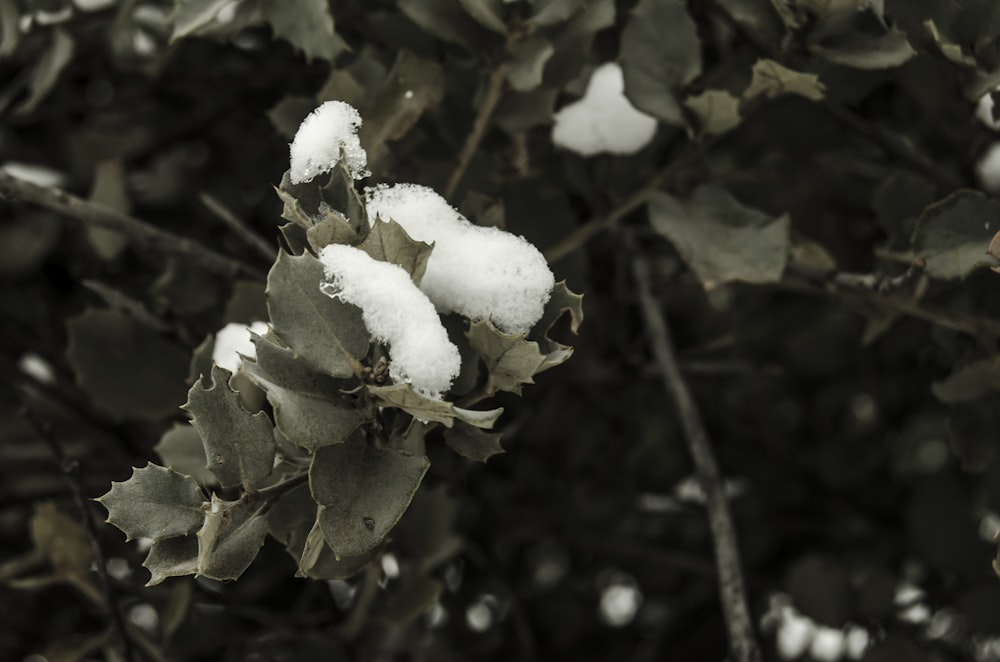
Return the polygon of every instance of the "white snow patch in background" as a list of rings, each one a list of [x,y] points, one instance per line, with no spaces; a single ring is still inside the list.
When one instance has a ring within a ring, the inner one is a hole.
[[[1000,194],[1000,142],[993,142],[976,163],[976,173],[979,180],[981,188],[985,191],[992,194]]]
[[[384,221],[395,220],[413,239],[435,244],[419,287],[441,312],[457,312],[475,321],[489,319],[501,330],[510,333],[527,333],[541,317],[556,281],[542,253],[524,238],[493,227],[483,227],[472,224],[432,189],[414,184],[398,184],[391,187],[383,186],[366,190],[368,216],[373,224],[377,216]]]
[[[49,187],[61,187],[65,182],[66,178],[64,174],[60,172],[45,166],[14,161],[10,161],[3,164],[0,169],[7,174],[40,186]]]
[[[253,359],[256,355],[256,348],[251,339],[250,331],[261,336],[268,331],[268,323],[261,321],[254,321],[250,326],[239,323],[229,323],[216,334],[212,358],[215,364],[233,373],[237,371],[240,365],[240,354]]]
[[[360,179],[370,174],[367,170],[367,155],[361,145],[357,132],[363,121],[358,111],[349,104],[339,101],[327,101],[311,112],[302,122],[290,146],[290,180],[296,184],[309,181],[319,174],[329,172],[340,162],[342,149],[348,170],[355,179]]]
[[[813,639],[816,629],[815,623],[810,619],[799,614],[790,605],[781,609],[779,625],[777,630],[776,647],[780,657],[784,659],[794,659],[800,657],[809,647]]]
[[[20,370],[42,384],[52,384],[55,380],[55,375],[51,364],[38,354],[29,352],[21,356],[18,365]]]
[[[650,142],[656,132],[657,120],[636,109],[624,95],[624,80],[621,68],[617,63],[611,62],[598,67],[593,73],[584,96],[579,100],[564,107],[555,114],[552,138],[554,144],[585,156],[607,153],[624,155],[636,153]]]
[[[836,662],[844,656],[846,650],[844,633],[840,630],[827,626],[817,625],[809,650],[811,657],[820,662]]]
[[[991,90],[981,96],[977,104],[976,113],[976,117],[987,127],[996,131],[1000,131],[1000,120],[994,120],[992,112],[994,105],[993,100],[990,93],[997,90]]]
[[[390,376],[395,383],[409,382],[416,391],[427,397],[439,399],[459,373],[461,360],[458,349],[450,340],[431,301],[415,285],[406,271],[397,265],[372,259],[367,253],[350,246],[333,244],[326,247],[318,254],[330,282],[320,285],[324,294],[359,307],[368,330],[379,340],[389,345],[390,361]]]
[[[118,0],[73,0],[73,4],[80,12],[92,12],[102,10],[116,5]]]

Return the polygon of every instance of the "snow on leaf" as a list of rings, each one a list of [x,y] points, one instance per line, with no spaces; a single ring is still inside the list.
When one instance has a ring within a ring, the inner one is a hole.
[[[327,280],[320,289],[328,296],[357,306],[361,309],[364,323],[373,336],[389,346],[389,373],[394,382],[412,384],[416,390],[431,398],[440,398],[449,388],[460,369],[460,356],[457,348],[450,340],[433,305],[411,280],[409,275],[401,266],[375,260],[361,249],[342,245],[329,245],[320,254]],[[373,250],[378,251],[379,243],[372,243]]]
[[[454,427],[445,431],[444,436],[445,441],[450,448],[464,457],[481,462],[485,462],[494,455],[505,452],[500,442],[503,433],[488,432],[459,421]]]
[[[814,101],[821,101],[825,95],[825,86],[820,82],[817,74],[808,74],[789,69],[770,59],[763,58],[757,60],[753,68],[751,83],[743,93],[743,98],[748,101],[761,96],[770,99],[785,95],[798,95]]]
[[[231,373],[215,365],[212,370],[212,387],[205,388],[203,377],[191,387],[187,404],[183,407],[192,414],[192,422],[204,441],[208,465],[223,487],[242,485],[246,489],[251,489],[272,473],[275,451],[272,423],[263,411],[252,415],[241,407],[238,393],[229,388],[228,384]]]
[[[339,163],[344,162],[353,178],[360,179],[367,176],[367,155],[361,145],[357,132],[362,123],[361,115],[350,105],[340,101],[327,101],[318,107],[303,120],[290,146],[290,179],[293,184],[309,182],[319,175],[333,170]]]
[[[369,234],[357,247],[375,260],[391,263],[403,267],[410,275],[414,283],[418,286],[426,270],[428,260],[432,252],[432,245],[412,239],[408,233],[397,222],[376,219]]]
[[[319,521],[328,544],[338,557],[360,556],[370,551],[380,544],[408,507],[429,466],[428,459],[389,448],[376,449],[360,434],[346,443],[322,448],[315,453],[309,474],[310,488],[314,499],[320,505]]]
[[[963,278],[977,268],[999,266],[1000,260],[986,253],[992,239],[1000,227],[1000,201],[990,199],[981,192],[969,190],[960,190],[929,206],[922,215],[912,236],[912,248],[915,256],[926,260],[925,272],[934,278],[945,279]]]
[[[205,501],[205,496],[197,482],[192,478],[148,462],[146,467],[133,470],[133,475],[125,482],[112,482],[111,490],[97,499],[109,512],[107,521],[123,531],[129,540],[144,537],[159,540],[192,533],[198,529],[203,519],[202,507]]]
[[[769,283],[779,281],[787,262],[790,245],[790,222],[787,214],[775,219],[762,212],[744,206],[724,189],[710,185],[699,187],[688,200],[683,201],[664,193],[655,194],[648,205],[651,223],[654,229],[670,241],[708,290],[732,280],[754,283]]]
[[[524,335],[504,334],[488,321],[480,321],[472,324],[466,334],[474,350],[480,355],[488,370],[490,383],[496,389],[521,394],[522,384],[533,384],[532,376],[541,370],[547,358],[540,352],[539,343],[525,339]]]
[[[359,359],[367,353],[370,339],[359,308],[324,295],[319,288],[325,277],[323,264],[312,255],[290,256],[281,251],[268,276],[267,297],[271,322],[276,334],[300,357],[316,369],[336,377],[348,377],[361,374],[362,366]]]
[[[241,575],[257,556],[267,532],[267,520],[259,506],[248,501],[226,502],[213,495],[210,508],[206,510],[203,524],[197,533],[198,545],[198,558],[196,574],[216,580],[235,580]]]

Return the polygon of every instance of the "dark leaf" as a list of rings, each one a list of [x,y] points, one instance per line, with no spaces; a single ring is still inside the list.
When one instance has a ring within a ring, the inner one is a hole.
[[[175,423],[171,429],[164,433],[154,450],[160,457],[166,467],[175,471],[192,477],[203,485],[210,485],[217,482],[215,476],[208,468],[203,441],[195,428],[189,424]]]
[[[308,60],[318,59],[331,61],[341,52],[347,49],[347,44],[334,32],[334,23],[327,0],[261,0],[261,8],[264,18],[272,27],[276,36],[286,40],[297,50],[302,52]]]
[[[821,101],[825,95],[825,87],[819,80],[818,75],[799,72],[789,69],[771,59],[760,59],[754,64],[751,83],[743,93],[743,98],[748,101],[760,97],[770,99],[785,95],[798,95],[814,101]]]
[[[377,219],[368,235],[357,247],[376,260],[399,265],[409,273],[415,284],[419,285],[425,271],[433,246],[424,242],[415,240],[396,222],[388,219]]]
[[[145,586],[153,586],[159,584],[169,577],[174,577],[192,575],[197,572],[198,562],[198,538],[194,535],[185,535],[155,542],[150,549],[142,565],[150,571],[151,577]]]
[[[256,557],[267,533],[267,519],[259,507],[249,501],[225,502],[213,495],[210,507],[205,512],[204,523],[197,533],[198,545],[198,563],[196,571],[198,575],[221,581],[238,579]]]
[[[527,340],[523,335],[507,334],[497,329],[488,321],[473,322],[466,334],[472,347],[479,355],[486,365],[491,386],[502,391],[508,391],[520,394],[523,384],[533,384],[532,377],[540,371],[546,361],[546,357],[541,353],[537,342]]]
[[[986,252],[993,237],[998,229],[997,220],[1000,216],[1000,202],[986,197],[982,192],[968,190],[961,190],[930,206],[923,213],[913,235],[912,246],[915,256],[926,259],[925,271],[928,275],[941,279],[963,278],[977,268],[1000,266],[1000,261]]]
[[[964,366],[955,371],[945,379],[933,383],[932,390],[935,396],[941,401],[947,403],[959,402],[974,399],[1000,388],[1000,355],[980,360]]]
[[[500,442],[502,433],[488,432],[459,421],[450,429],[445,430],[444,435],[445,442],[454,451],[466,458],[481,462],[485,462],[492,456],[505,452]]]
[[[109,516],[107,521],[123,531],[129,540],[145,537],[155,541],[193,533],[202,525],[205,496],[197,482],[192,478],[150,463],[142,469],[133,469],[133,476],[125,482],[113,482],[111,490],[96,500],[108,509]]]

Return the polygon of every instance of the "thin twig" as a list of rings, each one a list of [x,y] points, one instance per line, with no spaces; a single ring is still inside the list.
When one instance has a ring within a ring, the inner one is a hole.
[[[362,577],[357,599],[347,620],[340,629],[341,636],[348,641],[352,641],[359,636],[367,624],[372,607],[378,594],[381,565],[377,559],[366,566]]]
[[[450,199],[454,194],[484,136],[494,112],[502,97],[505,86],[506,76],[506,66],[501,63],[493,69],[488,80],[486,90],[472,127],[459,154],[458,162],[443,191],[444,198]]]
[[[695,402],[683,379],[663,312],[652,294],[650,268],[644,256],[636,253],[634,257],[633,272],[640,300],[642,314],[655,358],[661,369],[666,388],[675,402],[682,424],[697,476],[707,498],[706,504],[716,557],[720,598],[727,627],[732,658],[736,662],[757,662],[762,659],[749,611],[740,562],[735,528],[729,510],[721,474],[708,436]]]
[[[134,660],[133,643],[112,592],[107,573],[105,557],[99,541],[99,537],[80,485],[80,467],[78,461],[67,456],[61,444],[52,431],[51,425],[38,419],[31,407],[25,402],[21,412],[23,416],[47,445],[65,477],[82,520],[90,542],[94,556],[101,599],[110,616],[112,628],[122,643],[125,660]],[[93,602],[96,596],[89,596]]]
[[[835,269],[827,269],[817,268],[791,261],[787,266],[787,271],[811,280],[828,283],[833,286],[856,291],[874,292],[882,296],[887,296],[905,289],[919,278],[926,266],[926,261],[920,258],[911,263],[905,272],[892,276],[880,272],[864,273],[856,273],[846,272]]]
[[[150,250],[181,256],[195,261],[206,270],[229,277],[236,273],[244,273],[263,280],[263,273],[245,264],[215,252],[193,240],[178,236],[108,207],[81,199],[60,189],[40,186],[0,171],[0,197],[10,200],[24,202],[40,206],[76,220],[87,226],[108,228],[122,232],[137,245]]]
[[[266,240],[253,230],[241,219],[214,197],[204,192],[199,195],[199,201],[222,221],[225,225],[269,263],[275,259],[277,252],[276,245],[269,244]]]

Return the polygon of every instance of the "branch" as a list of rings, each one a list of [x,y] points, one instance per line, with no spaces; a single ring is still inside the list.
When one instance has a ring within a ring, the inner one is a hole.
[[[214,214],[231,230],[242,240],[252,248],[269,263],[273,262],[277,253],[276,247],[271,245],[231,211],[215,198],[207,193],[201,193],[198,200]]]
[[[486,91],[471,129],[459,154],[458,163],[451,175],[443,191],[443,196],[447,199],[451,199],[463,177],[474,154],[480,144],[495,110],[501,99],[505,87],[506,71],[506,65],[500,64],[493,69],[488,80]]]
[[[378,595],[381,567],[380,556],[366,566],[362,577],[357,600],[346,622],[341,626],[340,633],[345,640],[352,641],[358,637],[367,625],[371,609]]]
[[[698,478],[707,497],[706,505],[715,551],[720,598],[727,627],[731,652],[735,662],[758,662],[762,659],[749,611],[739,557],[736,534],[730,513],[719,468],[708,436],[695,402],[681,374],[668,327],[662,311],[652,293],[650,267],[645,257],[635,253],[633,271],[640,299],[641,310],[655,358],[660,367],[666,388],[676,405]]]
[[[81,199],[60,189],[40,186],[0,171],[0,197],[13,201],[25,202],[45,208],[76,220],[87,226],[100,227],[116,230],[124,234],[138,246],[152,250],[185,257],[194,261],[206,270],[228,277],[241,272],[263,280],[261,272],[203,246],[194,240],[178,236],[108,207]]]

